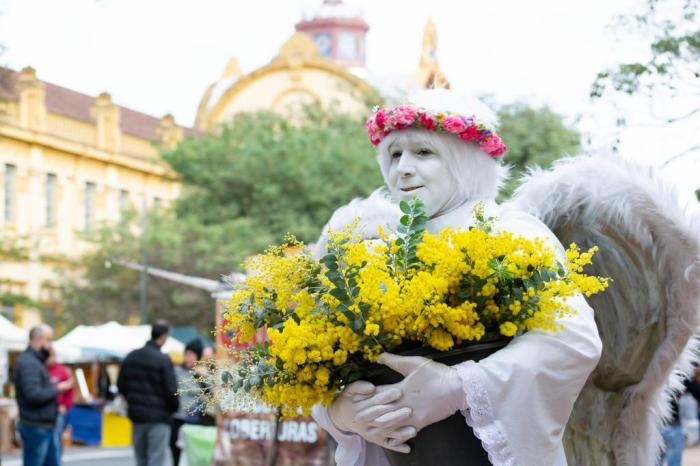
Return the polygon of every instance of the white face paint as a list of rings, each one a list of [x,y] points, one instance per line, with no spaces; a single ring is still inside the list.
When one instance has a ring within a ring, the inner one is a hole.
[[[409,131],[402,131],[400,135],[387,147],[390,160],[387,175],[387,184],[394,198],[398,201],[411,199],[415,196],[419,197],[425,204],[427,213],[429,217],[442,214],[461,204],[463,200],[457,199],[459,190],[455,178],[450,172],[450,165],[445,158],[450,155],[438,153],[430,140],[419,132]]]

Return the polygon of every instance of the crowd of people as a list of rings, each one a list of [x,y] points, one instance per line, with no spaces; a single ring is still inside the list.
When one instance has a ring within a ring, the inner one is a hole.
[[[171,458],[173,466],[179,465],[181,453],[179,432],[184,424],[215,425],[215,420],[200,403],[197,393],[210,389],[192,377],[207,369],[197,363],[212,356],[212,350],[197,339],[186,344],[182,364],[174,367],[169,357],[160,350],[170,335],[170,326],[166,321],[158,320],[152,324],[151,338],[144,346],[128,354],[122,364],[117,384],[119,392],[127,401],[129,418],[132,423],[132,437],[135,460],[138,466],[165,466]],[[73,403],[75,382],[69,370],[57,362],[55,353],[51,346],[54,330],[43,324],[32,328],[29,334],[29,347],[18,357],[15,368],[15,384],[20,415],[18,429],[22,442],[23,462],[25,466],[55,466],[61,465],[62,439],[66,426],[66,416]],[[672,400],[672,417],[663,431],[665,450],[658,465],[680,466],[685,440],[678,400],[680,395]],[[685,391],[700,401],[700,384],[697,377],[685,381]]]
[[[173,466],[178,466],[181,454],[179,432],[184,424],[214,425],[215,420],[198,401],[197,393],[209,389],[192,377],[206,369],[197,362],[213,357],[213,351],[198,338],[185,345],[183,364],[174,367],[169,357],[160,350],[170,335],[170,324],[162,319],[152,323],[151,338],[143,347],[129,353],[122,364],[117,383],[118,391],[127,400],[128,416],[132,423],[132,442],[137,466],[165,466],[172,460]],[[63,434],[66,428],[67,414],[73,404],[75,381],[69,370],[58,362],[52,346],[53,329],[43,323],[29,330],[29,346],[17,359],[15,366],[15,386],[19,412],[18,431],[21,437],[23,466],[57,466],[61,465]]]

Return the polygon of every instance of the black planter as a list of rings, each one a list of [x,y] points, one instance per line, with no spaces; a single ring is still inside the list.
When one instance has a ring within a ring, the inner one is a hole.
[[[457,413],[439,422],[431,425],[418,432],[416,437],[408,442],[411,447],[411,452],[406,454],[384,449],[391,466],[487,466],[491,464],[479,440],[468,425],[461,413]],[[481,341],[464,345],[446,352],[439,352],[431,348],[425,347],[398,352],[401,356],[422,356],[450,366],[469,360],[478,361],[492,354],[505,346],[511,340],[496,334],[487,334]],[[382,365],[373,365],[365,379],[376,385],[393,384],[403,379],[402,375]]]

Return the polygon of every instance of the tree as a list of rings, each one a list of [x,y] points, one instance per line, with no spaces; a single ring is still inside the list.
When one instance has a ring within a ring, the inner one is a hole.
[[[700,10],[700,0],[647,0],[639,13],[620,17],[616,30],[627,33],[637,33],[642,36],[633,38],[635,45],[642,45],[647,49],[646,59],[621,63],[599,72],[591,88],[591,97],[596,100],[605,96],[612,99],[617,94],[647,97],[654,106],[654,112],[659,112],[661,107],[670,107],[674,109],[673,113],[664,112],[659,116],[662,124],[671,125],[692,118],[697,118],[700,113],[700,42],[700,22],[697,15]],[[696,144],[668,157],[664,165],[700,150],[700,144]],[[659,105],[659,101],[673,102],[673,105]]]
[[[191,275],[215,278],[241,269],[240,264],[246,257],[261,252],[268,244],[280,242],[288,232],[307,242],[314,241],[334,210],[354,197],[367,195],[382,182],[360,119],[331,113],[315,107],[309,109],[294,123],[279,115],[264,112],[238,115],[234,121],[199,139],[187,140],[171,150],[163,150],[162,155],[179,176],[183,184],[183,194],[170,209],[150,211],[145,236],[139,233],[139,220],[134,214],[120,225],[106,225],[90,238],[96,249],[82,261],[86,272],[80,280],[68,279],[65,288],[65,314],[78,322],[103,322],[108,319],[125,320],[127,315],[138,314],[138,273],[116,265],[115,259],[139,262],[141,252],[145,250],[149,265]],[[196,323],[205,328],[213,328],[212,302],[207,293],[150,277],[148,291],[148,315],[169,318],[174,323]]]
[[[509,149],[505,155],[505,162],[511,165],[510,177],[501,191],[501,199],[509,197],[520,182],[520,178],[530,168],[537,166],[547,168],[556,160],[567,155],[574,155],[580,150],[580,137],[578,133],[564,124],[562,117],[545,106],[537,109],[522,103],[516,103],[501,107],[498,112],[500,122],[499,133]]]
[[[631,32],[638,31],[647,39],[648,59],[623,63],[599,72],[591,90],[591,97],[598,98],[612,90],[630,95],[641,94],[651,97],[658,90],[670,90],[680,92],[700,92],[700,70],[697,63],[700,58],[700,25],[697,20],[697,13],[700,6],[700,0],[647,0],[644,8],[640,13],[620,17],[617,29]],[[695,108],[690,113],[673,117],[670,121],[691,116],[700,111],[700,108]]]

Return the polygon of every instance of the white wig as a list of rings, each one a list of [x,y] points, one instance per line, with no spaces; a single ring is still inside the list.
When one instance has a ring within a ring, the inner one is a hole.
[[[457,195],[461,200],[474,199],[490,199],[495,198],[503,181],[507,177],[508,169],[499,162],[482,151],[476,143],[464,141],[454,134],[438,133],[427,130],[413,128],[394,131],[383,138],[377,148],[377,159],[385,180],[388,181],[388,174],[391,158],[388,150],[390,145],[400,137],[422,138],[420,142],[436,153],[444,156],[459,190]],[[424,108],[432,112],[452,112],[467,116],[473,115],[495,129],[497,122],[497,118],[494,112],[476,98],[444,89],[436,89],[419,92],[408,99],[408,103]]]

